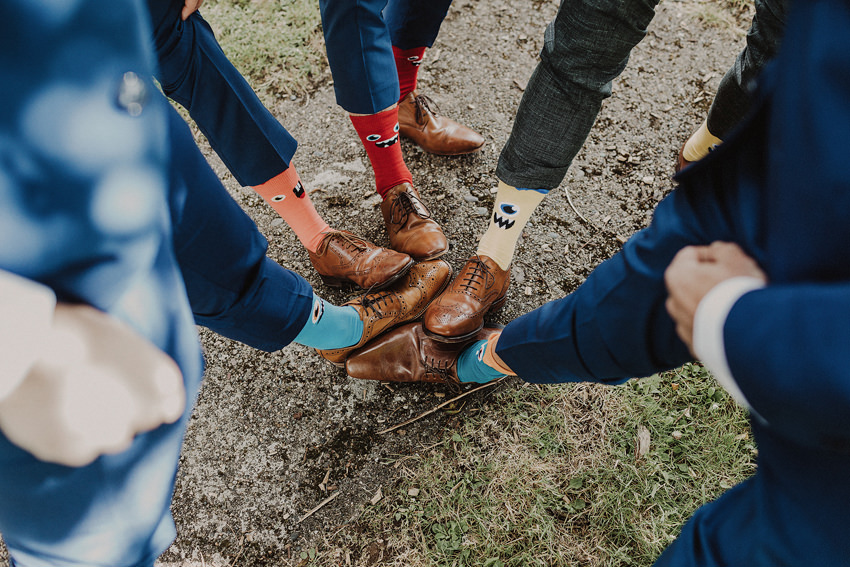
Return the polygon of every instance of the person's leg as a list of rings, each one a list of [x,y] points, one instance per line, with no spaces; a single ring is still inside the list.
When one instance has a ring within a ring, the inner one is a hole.
[[[461,339],[482,327],[486,313],[502,303],[507,294],[510,266],[518,236],[545,193],[561,184],[573,159],[585,141],[599,111],[603,99],[611,95],[611,82],[624,70],[632,48],[645,36],[647,27],[654,15],[655,0],[628,0],[624,2],[605,0],[563,0],[554,21],[546,29],[541,58],[522,97],[510,136],[500,155],[496,172],[499,187],[489,227],[480,243],[476,254],[466,264],[450,287],[425,314],[425,326],[433,335],[451,340]]]
[[[364,288],[387,285],[405,273],[411,260],[401,254],[374,245],[358,237],[331,229],[317,212],[292,162],[297,143],[261,102],[243,77],[224,55],[208,23],[196,11],[184,23],[179,16],[182,3],[169,0],[148,0],[154,31],[154,41],[160,63],[158,77],[166,94],[185,107],[240,184],[251,186],[290,226],[308,251],[313,265],[326,281],[337,286],[349,281]],[[356,241],[356,246],[348,246],[348,241]]]
[[[663,274],[675,254],[685,246],[730,238],[729,221],[716,203],[680,188],[659,205],[651,226],[631,238],[620,253],[598,266],[577,290],[566,297],[551,302],[510,322],[500,333],[483,327],[453,341],[447,341],[430,333],[422,325],[410,325],[382,336],[348,359],[346,366],[349,376],[362,379],[374,378],[390,381],[484,381],[509,373],[517,374],[527,381],[542,383],[574,381],[617,383],[629,377],[646,375],[684,363],[693,358],[676,334],[674,325],[664,307],[666,296]]]
[[[267,242],[255,224],[230,196],[195,145],[188,128],[174,111],[168,116],[172,145],[172,185],[186,188],[172,205],[174,246],[196,322],[220,334],[262,350],[273,351],[288,345],[306,324],[313,302],[313,292],[309,283],[300,276],[282,267],[266,256]]]
[[[427,152],[442,155],[460,155],[478,151],[485,143],[484,137],[467,127],[441,115],[435,103],[428,97],[417,92],[418,72],[423,62],[426,50],[432,47],[452,0],[423,1],[419,0],[392,0],[382,12],[390,32],[400,90],[399,107],[399,122],[400,134],[412,140]]]
[[[387,290],[366,294],[367,303],[380,297],[396,306],[395,311],[359,309],[351,305],[337,306],[320,299],[302,277],[284,268],[266,256],[267,242],[253,222],[229,195],[196,147],[187,126],[173,111],[170,116],[172,146],[172,185],[182,188],[182,193],[174,193],[172,205],[174,245],[191,308],[196,322],[222,335],[265,351],[278,350],[293,342],[319,349],[341,349],[360,343],[374,335],[374,329],[384,329],[389,322],[403,321],[415,314],[415,302],[410,297],[402,298],[406,291],[426,284],[404,277]]]
[[[657,207],[650,226],[631,237],[617,255],[599,265],[576,291],[509,322],[494,340],[486,327],[463,341],[436,340],[420,326],[408,326],[382,336],[361,353],[354,354],[346,364],[351,377],[362,378],[379,375],[381,380],[429,381],[438,375],[462,382],[489,379],[476,370],[470,372],[467,364],[478,359],[500,374],[515,373],[527,381],[541,383],[584,381],[614,383],[674,367],[693,358],[685,344],[680,340],[665,306],[667,294],[663,275],[676,253],[688,245],[705,245],[718,240],[735,242],[760,264],[765,258],[764,242],[757,238],[768,214],[763,206],[766,188],[756,181],[767,176],[767,156],[762,152],[767,112],[759,113],[746,131],[726,143],[718,152],[714,169],[695,167],[681,174],[679,186]],[[488,364],[485,360],[489,348],[495,356]],[[487,340],[488,349],[480,352],[481,340]]]
[[[436,258],[448,250],[448,242],[438,224],[433,220],[412,184],[412,177],[404,161],[399,142],[399,126],[398,107],[399,87],[393,57],[390,35],[382,14],[387,0],[320,0],[320,8],[328,58],[333,76],[337,103],[350,114],[352,123],[362,142],[375,174],[376,189],[383,199],[382,210],[392,248],[408,254],[417,260]]]
[[[755,0],[756,11],[747,38],[747,44],[737,57],[734,63],[721,80],[706,119],[696,132],[691,135],[682,148],[677,165],[677,170],[707,155],[711,149],[720,143],[743,118],[749,109],[754,86],[758,75],[766,64],[778,51],[784,33],[787,8],[787,0]]]
[[[165,94],[186,108],[219,156],[240,184],[253,187],[265,183],[288,168],[297,147],[297,142],[259,100],[249,84],[223,53],[208,23],[196,12],[184,22],[180,17],[182,3],[169,0],[148,0],[154,31],[154,43],[159,61],[158,78]]]
[[[546,29],[541,58],[524,92],[510,136],[501,153],[496,172],[497,178],[509,186],[539,189],[553,189],[561,183],[573,159],[584,143],[600,109],[602,100],[611,95],[612,82],[625,68],[632,48],[644,38],[648,25],[654,16],[655,0],[630,0],[623,2],[604,0],[564,0],[555,19]]]

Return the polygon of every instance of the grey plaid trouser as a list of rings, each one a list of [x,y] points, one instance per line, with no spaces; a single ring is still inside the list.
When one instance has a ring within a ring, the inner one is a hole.
[[[558,13],[546,29],[541,57],[521,100],[510,136],[501,153],[496,172],[498,178],[511,186],[538,189],[553,189],[561,183],[572,161],[584,143],[601,107],[602,100],[610,96],[612,82],[625,68],[632,48],[643,39],[659,0],[562,0]],[[751,83],[763,66],[776,52],[784,29],[785,0],[755,0],[756,15],[747,38],[747,45],[722,80],[708,118],[710,131],[721,138],[741,119],[748,109]]]

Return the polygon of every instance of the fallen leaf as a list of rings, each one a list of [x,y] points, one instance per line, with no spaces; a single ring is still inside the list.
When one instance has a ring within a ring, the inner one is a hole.
[[[650,431],[645,427],[641,425],[638,429],[636,444],[636,459],[640,459],[647,454],[650,448]]]
[[[377,491],[371,499],[370,502],[373,505],[377,504],[383,497],[382,491],[382,487],[379,486],[378,490]]]

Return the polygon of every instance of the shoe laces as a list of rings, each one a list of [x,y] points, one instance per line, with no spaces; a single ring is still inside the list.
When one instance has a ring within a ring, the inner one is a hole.
[[[362,296],[358,302],[363,308],[366,314],[369,315],[371,311],[379,317],[383,317],[382,307],[384,308],[388,307],[389,301],[394,294],[388,291],[381,292],[376,292],[375,294],[367,293]]]
[[[491,270],[483,260],[476,255],[468,260],[460,279],[460,286],[466,291],[475,291],[481,286],[488,287],[494,280],[494,276]]]
[[[419,95],[417,94],[414,99],[414,102],[416,110],[416,121],[418,122],[429,113],[439,117],[440,112],[438,107],[434,101],[425,95]]]
[[[340,231],[328,232],[327,235],[321,242],[317,248],[316,252],[319,257],[325,254],[332,240],[340,241],[346,248],[353,249],[359,252],[367,249],[364,240],[351,234]]]
[[[431,215],[430,212],[421,200],[411,191],[406,190],[403,192],[399,193],[393,202],[391,212],[391,222],[394,224],[404,224],[411,213],[425,219],[429,219]]]
[[[444,360],[439,360],[431,356],[426,356],[424,362],[425,370],[426,374],[430,374],[438,376],[443,381],[451,384],[455,384],[455,380],[451,374],[451,370],[452,362]]]

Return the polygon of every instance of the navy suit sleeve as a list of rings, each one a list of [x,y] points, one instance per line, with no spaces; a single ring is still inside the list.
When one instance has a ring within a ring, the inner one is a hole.
[[[799,284],[775,285],[744,295],[731,310],[724,328],[724,340],[727,357],[733,376],[753,408],[775,430],[789,438],[834,449],[850,449],[850,349],[850,282],[825,284]]]

